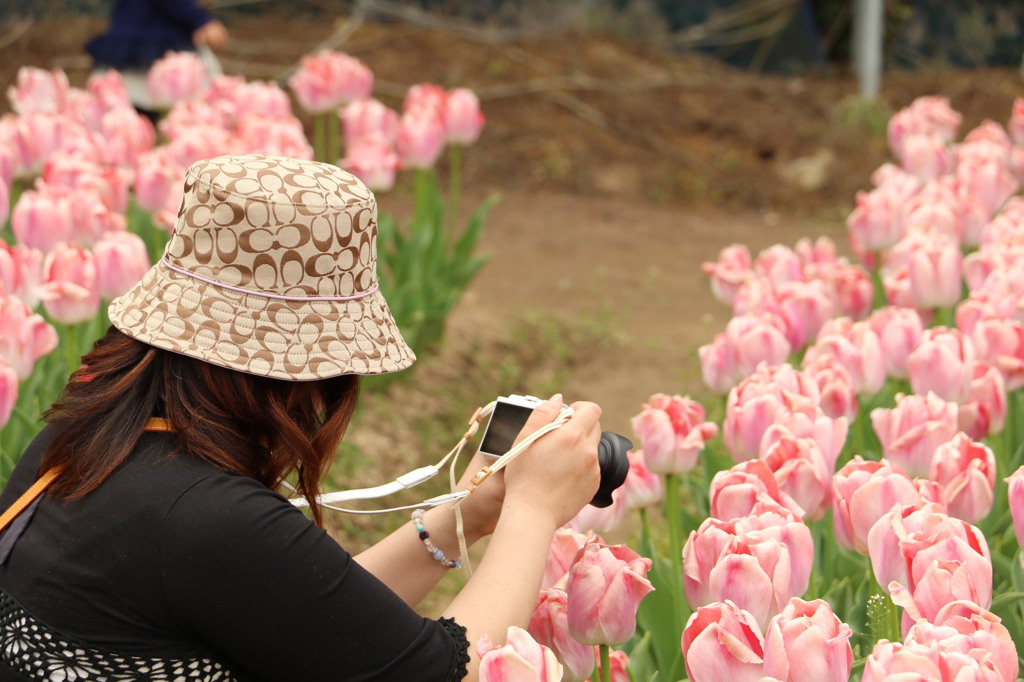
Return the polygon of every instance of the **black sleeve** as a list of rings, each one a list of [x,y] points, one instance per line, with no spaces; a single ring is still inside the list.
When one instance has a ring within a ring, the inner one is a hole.
[[[208,478],[182,494],[166,517],[161,537],[161,567],[166,596],[180,625],[213,645],[233,661],[267,680],[457,680],[465,675],[466,647],[464,632],[457,624],[424,619],[360,565],[331,538],[283,498],[245,476]],[[457,645],[455,635],[461,630],[463,634]]]

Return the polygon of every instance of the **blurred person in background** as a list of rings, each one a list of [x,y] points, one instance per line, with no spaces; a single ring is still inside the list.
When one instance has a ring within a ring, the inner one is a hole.
[[[129,98],[139,111],[155,122],[156,114],[151,107],[147,90],[146,72],[153,63],[169,52],[198,51],[211,76],[221,74],[220,65],[212,51],[218,49],[230,39],[226,27],[196,0],[115,0],[107,32],[86,43],[86,49],[92,58],[95,71],[116,70],[122,75]]]

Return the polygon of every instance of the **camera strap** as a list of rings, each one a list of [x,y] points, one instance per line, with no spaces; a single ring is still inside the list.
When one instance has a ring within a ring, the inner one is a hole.
[[[388,483],[374,487],[318,494],[316,500],[322,507],[346,513],[359,514],[375,514],[414,509],[426,506],[431,507],[449,503],[455,512],[457,532],[464,567],[471,572],[463,530],[463,523],[459,504],[489,477],[504,468],[538,439],[561,426],[569,420],[570,414],[562,413],[553,421],[526,437],[497,459],[474,475],[467,490],[456,491],[455,465],[464,447],[478,431],[480,425],[493,413],[497,401],[493,401],[485,406],[476,410],[468,423],[468,428],[459,441],[437,464],[421,467],[403,475]],[[449,481],[451,492],[433,497],[413,504],[372,510],[359,510],[338,506],[338,503],[383,497],[418,485],[434,477],[447,462],[449,466]],[[289,500],[297,507],[308,507],[308,500],[298,497]],[[295,492],[295,488],[286,482],[286,487]]]

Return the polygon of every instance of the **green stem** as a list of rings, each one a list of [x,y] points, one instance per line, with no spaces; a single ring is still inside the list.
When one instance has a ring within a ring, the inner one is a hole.
[[[341,146],[341,123],[340,118],[337,112],[333,111],[325,114],[328,126],[327,139],[326,162],[336,164],[340,158]]]
[[[327,122],[326,118],[328,114],[319,114],[314,117],[314,152],[317,161],[326,162],[326,142],[327,133],[326,126]]]
[[[648,516],[646,508],[639,508],[639,512],[641,520],[641,548],[645,556],[653,559],[654,554],[654,550],[651,538],[650,527]]]
[[[600,656],[600,662],[601,678],[602,682],[610,682],[611,678],[610,669],[610,647],[606,644],[599,644]]]
[[[65,327],[66,359],[66,374],[68,378],[77,369],[80,360],[79,335],[79,324],[72,324]]]
[[[883,281],[880,273],[881,261],[881,251],[874,253],[874,267],[871,268],[871,278],[874,290],[873,303],[874,310],[887,305],[887,299]]]
[[[448,217],[446,224],[449,235],[454,235],[458,224],[461,182],[461,146],[457,145],[449,145],[450,177],[448,211]]]
[[[684,622],[684,595],[682,587],[683,574],[682,565],[682,538],[681,517],[679,505],[680,481],[679,474],[666,474],[665,516],[668,524],[669,536],[669,550],[672,569],[672,579],[680,582],[679,588],[674,592],[674,603],[676,631],[681,632]]]
[[[430,210],[430,194],[431,169],[417,169],[414,174],[414,194],[415,204],[414,211],[415,213],[412,225],[415,228],[425,222],[426,217],[425,213]],[[438,225],[436,229],[443,229],[443,226]]]

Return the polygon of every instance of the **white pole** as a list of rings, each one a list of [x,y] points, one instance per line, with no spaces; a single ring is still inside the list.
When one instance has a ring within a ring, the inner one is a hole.
[[[855,7],[854,28],[854,64],[859,83],[860,96],[874,100],[879,95],[882,66],[882,51],[884,0],[857,0]]]

